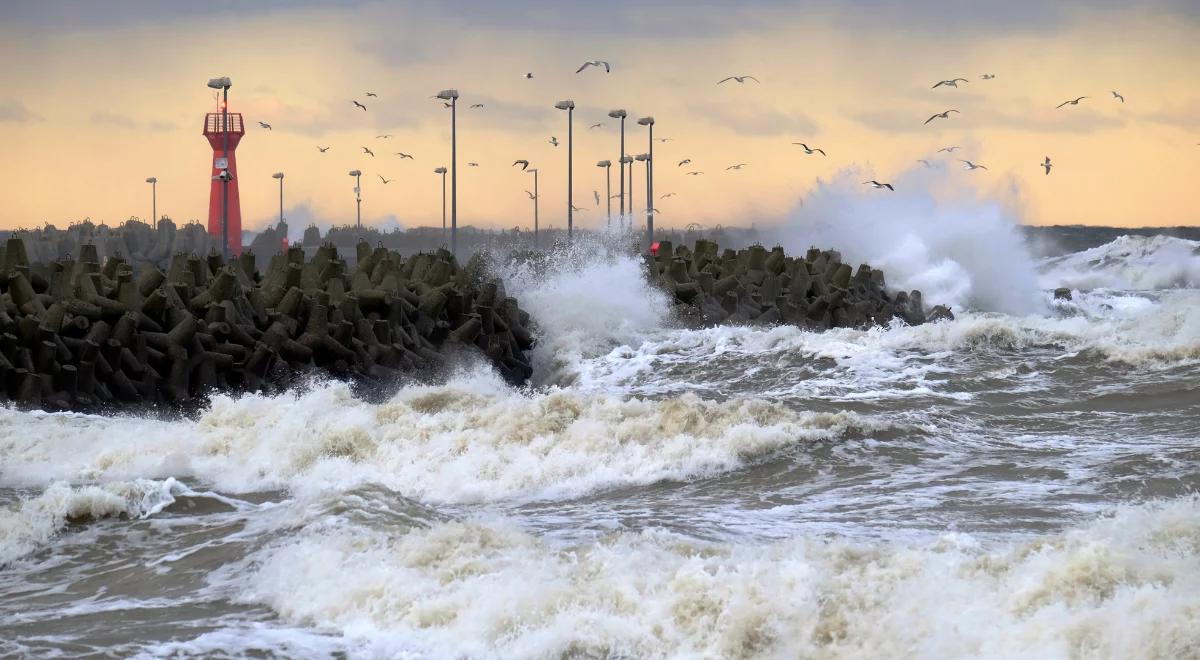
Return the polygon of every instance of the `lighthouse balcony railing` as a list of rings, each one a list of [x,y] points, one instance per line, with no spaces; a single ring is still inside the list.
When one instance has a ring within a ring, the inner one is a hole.
[[[219,134],[223,132],[222,125],[223,114],[219,113],[208,113],[206,117],[204,134]],[[243,134],[244,130],[242,116],[240,113],[228,113],[227,118],[229,133]]]

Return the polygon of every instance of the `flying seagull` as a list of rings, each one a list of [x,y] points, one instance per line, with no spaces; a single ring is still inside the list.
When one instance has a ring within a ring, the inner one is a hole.
[[[892,191],[895,191],[892,185],[888,183],[881,183],[875,180],[871,180],[863,182],[864,185],[871,185],[873,188],[878,189],[886,188]]]
[[[595,60],[591,60],[584,63],[577,69],[576,73],[580,73],[589,66],[593,66],[598,67],[603,66],[607,74],[610,72],[610,66],[607,61]]]
[[[690,159],[691,158],[682,160],[678,163],[678,167],[682,167],[684,165],[689,164],[693,161]]]
[[[728,81],[733,80],[740,84],[744,84],[747,79],[755,81],[757,83],[761,83],[758,79],[753,76],[749,75],[744,75],[740,76],[731,76],[721,80],[717,83],[718,85]]]
[[[938,81],[932,88],[936,88],[943,85],[957,88],[957,82],[960,81],[964,82],[968,82],[968,80],[964,78],[954,78],[954,79]]]
[[[664,143],[671,141],[673,141],[673,138],[668,137],[665,137],[661,138],[655,138],[655,140]]]
[[[527,190],[525,191],[531,200],[537,199],[536,198],[536,196],[531,192]]]
[[[577,212],[583,212],[587,209],[580,208],[573,205],[570,206],[571,210]]]
[[[943,152],[952,153],[956,150],[960,148],[959,146],[951,146],[939,149],[938,152]]]
[[[374,157],[374,153],[368,148],[365,146],[362,147],[364,153],[368,154]]]
[[[597,123],[590,126],[589,125],[589,130],[602,127],[604,126],[604,123],[600,122],[602,123]]]
[[[549,140],[549,143],[556,147],[559,146],[559,142],[555,136],[551,136]]]
[[[598,192],[599,191],[594,190],[593,193],[594,195],[595,205],[598,206],[600,202],[600,198]]]
[[[318,149],[320,153],[324,153],[330,149],[331,148],[330,146],[324,147],[322,147],[318,145]]]
[[[687,173],[686,174],[686,175],[693,176],[701,175],[705,173],[701,171],[692,171]]]
[[[272,130],[272,126],[268,123],[260,121],[257,123],[261,126],[260,127],[268,130]]]
[[[660,195],[660,199],[665,199],[676,195],[678,193],[671,192],[673,193],[668,193],[661,196]]]
[[[1125,101],[1124,96],[1120,94],[1116,91],[1112,91],[1114,98],[1119,99],[1123,104]]]
[[[739,170],[746,165],[748,164],[746,163],[739,163],[730,166],[726,168],[726,171],[733,170]]]
[[[1049,156],[1046,156],[1042,164],[1040,165],[1044,168],[1046,176],[1050,173],[1052,166],[1051,160]]]
[[[445,108],[451,108],[454,106],[452,105],[454,104],[450,103],[443,102],[444,109]]]
[[[377,134],[376,139],[388,139],[394,136],[392,135],[394,134],[381,134],[383,135],[378,135]]]
[[[473,104],[468,107],[471,109],[480,108],[484,108],[484,104],[482,103],[476,103],[478,104]]]
[[[353,103],[353,105],[365,111],[367,110],[366,106],[362,104],[355,100],[351,102]]]
[[[401,157],[401,159],[413,159],[413,156],[409,154],[402,152],[395,152],[394,156],[395,155],[397,155]]]
[[[530,79],[534,79],[534,74],[531,72],[527,72],[524,76],[526,80]]]
[[[378,95],[369,91],[364,94],[368,97],[377,97]]]
[[[521,165],[522,171],[525,171],[529,165],[529,161],[524,159],[519,159],[513,162],[512,166]]]
[[[959,159],[961,163],[962,161],[965,165],[965,169],[969,170],[984,169],[989,169],[985,167],[985,166],[973,163],[972,161]]]
[[[1071,105],[1077,105],[1082,100],[1089,97],[1085,96],[1082,96],[1072,100],[1065,101],[1057,106],[1056,105],[1056,109],[1061,108],[1066,105],[1070,104]]]
[[[473,167],[477,167],[480,165],[476,162],[467,162],[468,166]]]
[[[933,166],[927,160],[923,159],[918,159],[916,162],[922,163],[925,168],[930,168]]]
[[[808,147],[805,143],[792,143],[793,145],[797,145],[802,147],[807,155],[811,155],[815,152],[818,152],[825,157],[826,153],[822,149],[818,148],[812,148]]]
[[[980,79],[986,80],[990,80],[995,78],[995,74],[983,74]]]
[[[954,109],[949,109],[941,113],[936,113],[927,119],[924,124],[930,123],[934,118],[940,118],[949,119],[949,113],[952,112],[961,114],[958,110]]]
[[[387,184],[394,180],[395,179],[387,179],[385,178],[381,175],[376,175],[381,179],[382,183],[386,185]]]

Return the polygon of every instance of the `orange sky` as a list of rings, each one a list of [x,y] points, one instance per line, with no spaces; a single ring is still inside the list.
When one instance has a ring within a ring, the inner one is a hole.
[[[339,8],[273,7],[235,18],[231,13],[174,15],[160,6],[152,16],[94,20],[64,10],[53,16],[11,15],[0,23],[0,77],[7,95],[0,102],[1,229],[89,218],[111,222],[150,215],[149,175],[159,177],[158,210],[179,220],[206,217],[210,150],[200,133],[203,115],[214,105],[206,79],[228,74],[232,110],[243,112],[251,128],[238,151],[244,224],[260,228],[279,212],[274,171],[286,172],[286,212],[295,224],[353,222],[352,168],[363,169],[364,223],[414,226],[440,223],[440,186],[432,168],[449,162],[449,115],[430,95],[447,86],[459,89],[459,224],[529,225],[531,178],[509,164],[522,157],[539,167],[543,224],[564,224],[567,116],[552,107],[561,98],[575,99],[575,196],[580,226],[603,224],[603,206],[594,208],[592,190],[605,191],[598,159],[617,159],[617,125],[604,114],[614,106],[657,117],[656,135],[673,139],[656,145],[656,191],[660,225],[769,223],[786,217],[818,179],[855,167],[864,178],[896,179],[919,158],[947,161],[936,149],[953,144],[989,170],[964,173],[953,159],[946,177],[1017,207],[1022,221],[1031,224],[1163,225],[1200,223],[1196,181],[1200,176],[1200,22],[1170,7],[1070,11],[1044,26],[1037,16],[992,27],[988,17],[958,16],[954,25],[930,25],[922,15],[871,21],[833,11],[805,11],[766,1],[734,9],[705,5],[661,9],[617,2],[613,21],[593,10],[575,20],[559,9],[472,12],[472,3],[394,7],[367,3]],[[626,151],[645,152],[646,130],[629,122]],[[614,70],[574,72],[581,61],[607,58]],[[935,81],[955,76],[971,79],[958,89],[929,89]],[[753,74],[762,84],[714,84],[731,74]],[[805,156],[793,140],[824,148],[829,157]],[[689,178],[676,163],[685,157],[706,174]],[[963,113],[922,126],[928,115],[949,108]],[[1048,178],[1037,165],[1048,154],[1056,165]],[[1078,106],[1053,107],[1080,94],[1091,96]],[[636,203],[645,205],[639,164]],[[352,98],[366,102],[367,114],[352,108]],[[724,171],[737,161],[750,164],[739,172]],[[402,150],[416,157],[405,161],[391,154]],[[375,175],[396,179],[384,187]]]

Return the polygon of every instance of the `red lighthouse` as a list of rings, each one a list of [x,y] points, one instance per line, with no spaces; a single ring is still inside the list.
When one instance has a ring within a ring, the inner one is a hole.
[[[228,252],[232,255],[239,255],[242,248],[240,202],[235,152],[237,146],[245,132],[241,113],[229,113],[226,108],[228,84],[224,84],[226,97],[222,100],[222,113],[207,113],[203,132],[213,150],[212,175],[207,232],[220,243],[225,235],[222,219],[227,215]],[[228,82],[228,79],[215,79],[210,86],[215,82]]]

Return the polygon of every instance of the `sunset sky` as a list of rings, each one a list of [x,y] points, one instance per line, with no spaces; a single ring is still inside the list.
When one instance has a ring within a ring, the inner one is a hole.
[[[353,222],[352,168],[362,168],[364,224],[407,227],[440,224],[440,185],[433,168],[449,163],[449,111],[428,96],[446,87],[459,89],[459,222],[496,227],[530,225],[532,177],[509,165],[520,157],[539,167],[542,223],[563,226],[566,182],[566,115],[552,106],[559,99],[575,100],[575,198],[580,226],[597,226],[605,220],[592,195],[606,185],[596,160],[618,158],[618,127],[605,113],[615,107],[656,118],[656,172],[657,205],[663,226],[776,224],[793,214],[819,179],[842,177],[896,181],[923,158],[946,166],[947,181],[1008,205],[1028,224],[1172,225],[1200,223],[1200,4],[1193,2],[977,3],[855,1],[842,3],[742,2],[559,2],[319,3],[289,2],[0,2],[0,144],[1,228],[150,216],[149,176],[158,176],[158,210],[178,220],[206,217],[210,150],[201,132],[204,113],[215,107],[208,78],[231,76],[230,104],[251,126],[238,151],[244,224],[254,230],[274,221],[279,207],[274,171],[286,172],[286,213],[296,231],[305,225]],[[970,172],[936,149],[949,145],[989,169]],[[627,152],[646,151],[646,130],[629,121]],[[589,58],[609,60],[613,72],[574,70]],[[734,74],[756,76],[762,84],[715,83]],[[923,126],[928,115],[950,108],[962,113]],[[930,88],[938,79],[969,78],[958,88]],[[807,142],[829,154],[808,156],[791,142]],[[1049,154],[1056,168],[1046,177],[1038,164]],[[640,164],[635,202],[645,205]],[[1081,94],[1090,96],[1077,106],[1054,107]],[[683,158],[704,176],[684,176]]]

